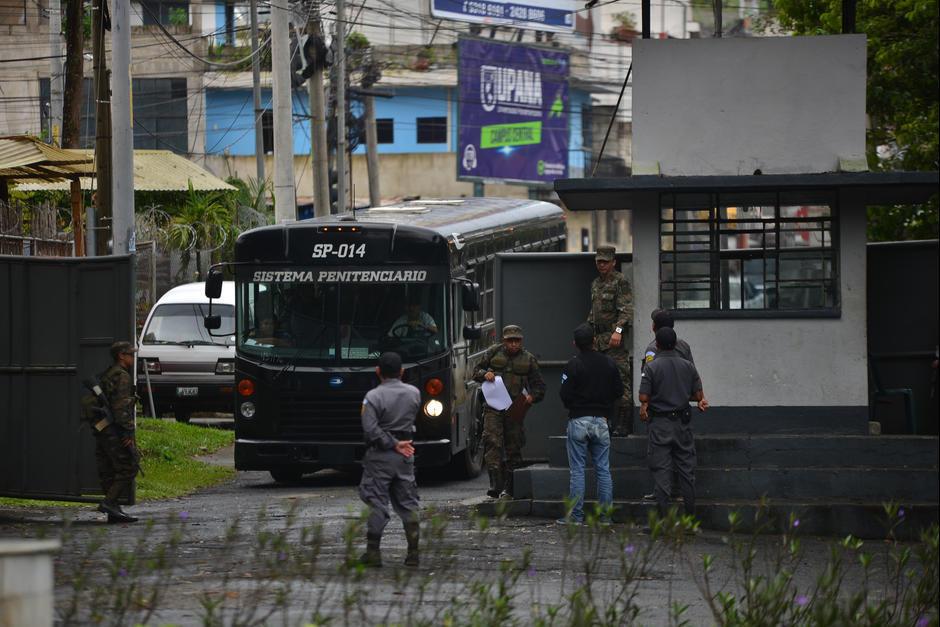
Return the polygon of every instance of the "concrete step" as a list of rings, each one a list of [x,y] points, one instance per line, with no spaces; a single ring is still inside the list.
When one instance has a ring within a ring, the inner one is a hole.
[[[842,536],[850,534],[860,538],[879,539],[887,537],[887,518],[882,505],[875,503],[859,503],[844,501],[803,501],[779,500],[768,503],[761,519],[760,531],[767,533],[782,533],[789,524],[791,513],[799,522],[799,535],[829,535]],[[755,532],[755,517],[758,507],[754,501],[699,499],[696,506],[696,514],[705,530],[729,531],[729,514],[737,511],[740,515],[739,531],[746,533]],[[492,517],[503,516],[529,516],[547,519],[557,519],[564,515],[564,504],[560,500],[520,500],[510,501],[491,501],[480,504],[477,508],[480,514]],[[940,508],[936,502],[912,503],[903,504],[903,521],[895,530],[895,537],[904,540],[916,540],[921,530],[938,521]],[[655,510],[655,504],[640,500],[614,500],[614,522],[644,524],[650,511]],[[596,505],[589,500],[587,507]]]
[[[937,503],[940,484],[937,469],[800,467],[794,468],[725,468],[699,467],[696,471],[696,494],[701,499],[757,500],[764,496],[775,500],[834,499],[878,503],[889,500]],[[568,493],[569,469],[537,465],[514,471],[514,492],[517,498],[561,501]],[[651,491],[651,478],[647,468],[612,468],[614,499],[633,500]],[[593,471],[588,471],[586,475],[587,495],[595,494]]]
[[[780,467],[831,467],[906,468],[937,469],[940,465],[940,440],[935,436],[894,436],[818,435],[813,434],[787,435],[728,434],[724,435],[696,435],[696,449],[699,467],[733,468]],[[645,435],[636,435],[623,438],[615,437],[611,441],[610,464],[612,468],[646,467],[647,439]],[[553,435],[549,439],[548,466],[567,469],[567,437]]]

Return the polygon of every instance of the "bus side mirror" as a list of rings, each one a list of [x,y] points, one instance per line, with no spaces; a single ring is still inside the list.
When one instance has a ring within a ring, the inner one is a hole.
[[[462,337],[466,340],[479,340],[482,336],[482,331],[480,328],[473,326],[464,326],[462,330]]]
[[[462,296],[462,308],[466,311],[479,311],[479,284],[467,282],[461,284]]]
[[[204,319],[204,325],[207,330],[218,330],[221,326],[221,315],[207,315]]]
[[[221,271],[217,269],[210,269],[205,284],[205,294],[207,298],[216,299],[221,296],[223,283],[223,276]]]

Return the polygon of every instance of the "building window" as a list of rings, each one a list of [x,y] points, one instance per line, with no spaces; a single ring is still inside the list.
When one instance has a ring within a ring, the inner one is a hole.
[[[161,24],[165,26],[187,26],[189,23],[189,2],[158,0],[142,0],[140,4],[142,11],[142,19],[143,25],[150,25]]]
[[[754,194],[667,194],[661,196],[660,301],[662,307],[677,310],[793,312],[836,312],[839,305],[837,231],[837,210],[834,193],[781,192]]]
[[[380,144],[390,144],[394,143],[394,126],[392,118],[383,118],[379,119],[376,119],[377,141]]]
[[[156,78],[152,79],[132,79],[134,138],[134,148],[171,150],[179,154],[188,154],[188,116],[186,78]],[[92,149],[95,145],[96,127],[94,101],[94,87],[92,79],[86,77],[83,81],[79,147]],[[48,128],[48,104],[50,96],[49,78],[42,78],[40,82],[40,120],[44,130]]]
[[[416,119],[417,127],[417,143],[422,144],[438,144],[447,142],[447,121],[446,117],[422,117]]]
[[[273,154],[274,150],[273,129],[273,111],[269,109],[262,111],[262,136],[263,150],[264,154]]]

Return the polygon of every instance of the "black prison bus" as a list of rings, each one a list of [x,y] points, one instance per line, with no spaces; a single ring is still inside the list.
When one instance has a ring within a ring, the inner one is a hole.
[[[544,201],[470,198],[450,201],[418,201],[250,230],[237,239],[233,266],[236,290],[235,427],[235,467],[239,470],[268,470],[276,481],[289,482],[323,467],[354,467],[366,452],[359,414],[364,394],[379,383],[374,368],[382,351],[397,351],[403,358],[403,380],[419,388],[422,397],[414,441],[418,466],[453,465],[461,476],[478,476],[482,465],[482,419],[478,387],[466,384],[480,353],[497,340],[494,325],[494,256],[503,251],[564,251],[566,230],[562,209]],[[210,271],[206,296],[214,297],[223,276],[218,265]],[[211,315],[205,325],[214,326]]]

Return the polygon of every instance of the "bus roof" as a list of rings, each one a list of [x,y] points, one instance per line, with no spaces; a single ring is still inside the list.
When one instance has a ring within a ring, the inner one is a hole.
[[[452,240],[455,234],[464,239],[511,225],[546,218],[561,218],[563,213],[560,207],[549,202],[525,199],[479,197],[452,199],[407,201],[396,204],[355,211],[354,217],[356,221],[370,223],[387,223],[426,228]],[[333,223],[353,219],[353,212],[299,221],[297,224]]]

